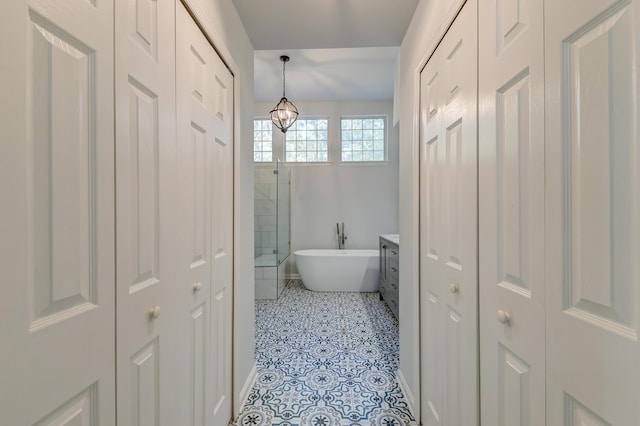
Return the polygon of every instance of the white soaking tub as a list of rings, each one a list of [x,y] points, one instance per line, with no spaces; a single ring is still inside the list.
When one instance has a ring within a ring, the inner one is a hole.
[[[310,250],[301,250],[294,252],[297,269],[306,288],[315,291],[354,292],[375,292],[379,290],[379,250],[347,250],[325,249],[312,249]]]

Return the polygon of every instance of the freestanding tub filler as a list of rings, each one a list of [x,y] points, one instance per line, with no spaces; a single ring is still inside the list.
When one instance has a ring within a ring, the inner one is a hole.
[[[297,269],[306,288],[315,291],[360,292],[374,292],[379,290],[379,250],[346,250],[324,249],[313,249],[311,250],[301,250],[294,252]]]

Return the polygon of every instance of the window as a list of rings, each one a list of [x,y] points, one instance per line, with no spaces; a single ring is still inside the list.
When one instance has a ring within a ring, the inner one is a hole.
[[[273,132],[271,119],[254,119],[254,162],[272,162],[272,136]]]
[[[328,119],[298,119],[288,130],[285,134],[285,161],[290,162],[328,162]]]
[[[385,161],[385,117],[363,117],[361,118],[341,118],[341,160],[347,162],[372,161]]]

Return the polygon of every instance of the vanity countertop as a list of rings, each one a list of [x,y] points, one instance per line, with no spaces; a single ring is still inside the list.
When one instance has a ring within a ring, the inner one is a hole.
[[[399,235],[397,234],[379,234],[380,237],[385,239],[398,245],[399,245]]]

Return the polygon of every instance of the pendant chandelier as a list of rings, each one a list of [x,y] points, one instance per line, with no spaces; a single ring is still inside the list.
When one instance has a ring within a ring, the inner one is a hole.
[[[270,113],[271,119],[274,125],[284,133],[294,124],[298,117],[298,111],[294,104],[287,99],[285,95],[285,64],[291,59],[287,56],[283,55],[279,57],[283,64],[283,95],[281,99]]]

